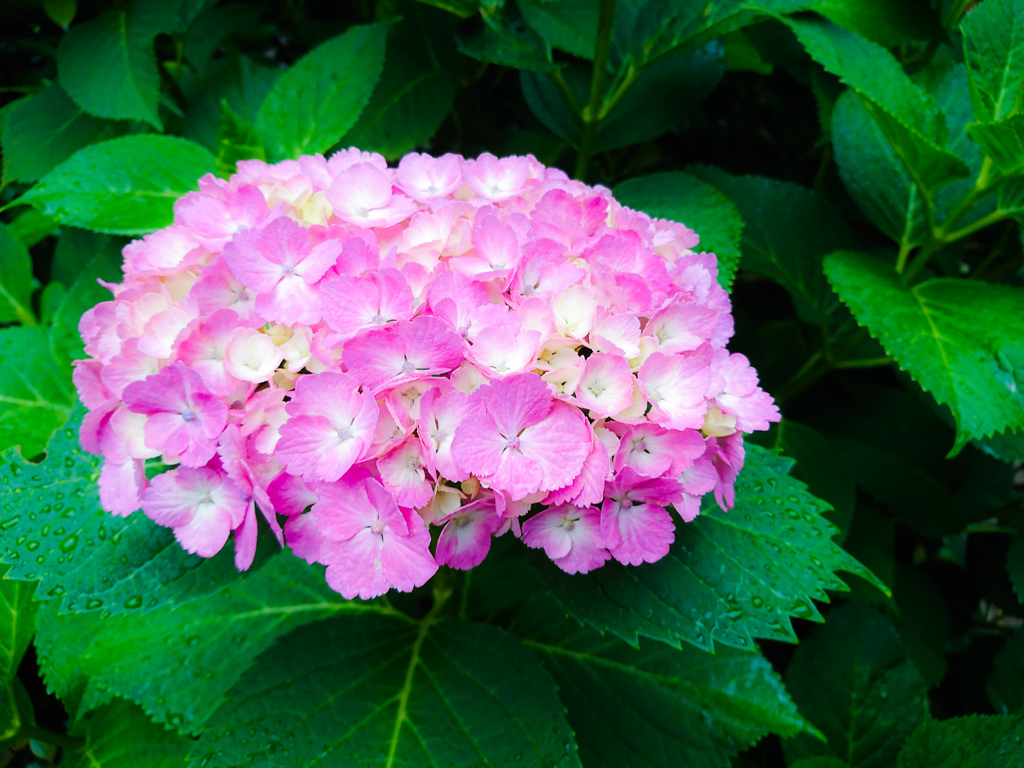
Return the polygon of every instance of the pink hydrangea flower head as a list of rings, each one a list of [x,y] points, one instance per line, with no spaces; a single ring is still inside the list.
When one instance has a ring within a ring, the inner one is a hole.
[[[79,325],[89,360],[76,361],[74,380],[88,412],[79,431],[83,448],[105,457],[99,480],[100,504],[116,516],[138,510],[173,530],[184,548],[209,558],[233,536],[238,569],[251,566],[261,526],[307,562],[327,565],[327,584],[350,599],[421,587],[439,567],[473,568],[487,557],[493,536],[509,534],[542,551],[566,573],[587,573],[612,559],[631,565],[656,561],[670,551],[676,526],[695,520],[706,497],[729,510],[744,459],[744,435],[780,419],[746,357],[726,349],[734,328],[729,295],[718,285],[715,255],[695,252],[699,235],[685,226],[622,207],[605,188],[588,186],[532,158],[409,154],[392,169],[381,155],[353,148],[281,162],[242,161],[231,180],[207,176],[174,206],[174,223],[125,247],[123,283],[108,286],[114,296],[85,313]],[[178,465],[147,480],[147,461]]]

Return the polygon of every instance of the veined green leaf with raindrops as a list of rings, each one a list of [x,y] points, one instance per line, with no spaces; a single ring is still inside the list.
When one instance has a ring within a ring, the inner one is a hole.
[[[67,424],[57,430],[47,447],[46,458],[38,464],[27,461],[16,447],[0,454],[0,561],[12,566],[6,578],[39,582],[35,599],[62,599],[64,611],[102,610],[110,614],[151,609],[210,591],[237,577],[229,547],[210,561],[187,553],[175,542],[172,532],[153,523],[139,511],[124,519],[113,516],[100,507],[97,484],[102,460],[85,452],[78,443],[78,430],[84,410],[80,405]]]
[[[609,632],[635,645],[640,635],[678,646],[684,641],[710,651],[717,643],[750,650],[756,637],[793,642],[797,639],[789,617],[821,620],[813,600],[829,602],[826,590],[847,590],[835,571],[857,574],[884,591],[885,585],[831,539],[839,530],[821,515],[832,508],[809,493],[804,484],[787,475],[793,462],[758,446],[748,445],[745,465],[736,484],[735,508],[724,513],[706,496],[700,516],[691,524],[681,524],[676,517],[676,538],[668,555],[655,563],[629,567],[612,562],[583,576],[565,574],[542,555],[531,558],[545,583],[567,612],[603,633]]]

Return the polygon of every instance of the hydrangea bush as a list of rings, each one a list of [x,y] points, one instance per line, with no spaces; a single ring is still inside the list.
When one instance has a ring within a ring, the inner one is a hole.
[[[105,509],[121,516],[140,508],[157,524],[170,527],[186,551],[215,556],[233,533],[237,568],[249,569],[256,550],[258,508],[276,537],[307,561],[324,563],[328,584],[349,599],[422,586],[440,565],[469,569],[483,561],[492,537],[510,530],[570,574],[596,569],[611,557],[631,566],[661,559],[673,541],[672,504],[684,523],[696,518],[704,493],[730,508],[743,458],[743,432],[766,429],[780,415],[744,356],[725,349],[734,328],[728,295],[718,283],[715,255],[695,251],[700,238],[689,228],[623,207],[603,188],[591,188],[527,157],[405,155],[394,170],[381,155],[352,149],[272,164],[243,160],[228,181],[209,175],[175,205],[175,223],[125,247],[124,282],[110,286],[115,298],[85,312],[80,327],[90,359],[76,361],[75,382],[88,411],[80,438],[85,449],[105,457],[98,490]],[[144,462],[157,458],[175,467],[148,482]],[[429,525],[441,528],[432,554]]]
[[[5,7],[0,114],[0,765],[75,768],[509,767],[886,768],[1017,766],[1024,729],[1024,479],[1024,161],[1023,0],[406,0],[250,4],[216,0],[48,0]]]

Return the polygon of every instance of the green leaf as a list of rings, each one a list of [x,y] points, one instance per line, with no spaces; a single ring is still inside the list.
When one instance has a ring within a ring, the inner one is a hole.
[[[221,118],[217,135],[217,151],[216,160],[218,173],[226,178],[235,173],[237,163],[242,160],[253,159],[266,160],[266,154],[261,139],[253,126],[235,113],[226,100],[221,100]]]
[[[851,252],[831,254],[825,261],[825,270],[832,285],[860,323],[882,344],[888,354],[940,403],[949,406],[958,425],[954,454],[970,440],[1024,425],[1024,345],[1024,290],[974,281],[938,278],[908,288],[890,265],[867,255]]]
[[[77,430],[85,408],[77,407],[69,422],[57,431],[46,447],[47,458],[37,465],[26,460],[17,448],[0,454],[0,560],[12,566],[6,578],[39,582],[36,599],[53,600],[67,611],[103,611],[105,615],[150,609],[210,592],[237,577],[229,548],[210,561],[187,553],[175,542],[172,530],[155,525],[139,511],[124,519],[109,514],[100,507],[96,482],[100,469],[100,460],[79,448]]]
[[[1008,554],[1007,564],[1011,582],[1019,600],[1024,604],[1024,517],[1018,519],[1018,528],[1012,539]]]
[[[944,33],[937,14],[926,0],[903,0],[899,3],[888,0],[816,0],[809,6],[836,24],[871,40],[886,48],[892,48],[909,41],[940,40]]]
[[[970,174],[964,161],[944,148],[948,136],[944,119],[934,101],[911,81],[893,55],[879,45],[831,23],[812,19],[785,19],[813,58],[855,90],[911,176],[922,190],[932,191],[953,180]]]
[[[821,619],[811,599],[828,602],[827,590],[847,589],[834,572],[840,569],[860,576],[885,589],[873,575],[830,540],[837,530],[821,515],[831,508],[808,493],[804,484],[786,475],[793,463],[755,445],[747,445],[746,464],[737,481],[735,507],[726,514],[706,502],[697,521],[676,527],[675,541],[668,555],[655,563],[629,568],[612,561],[588,574],[569,576],[558,569],[542,554],[531,552],[535,568],[560,605],[578,620],[635,645],[641,635],[678,647],[684,641],[710,651],[717,643],[750,650],[756,637],[795,642],[790,615],[813,620]]]
[[[51,267],[51,275],[64,284],[67,290],[55,308],[50,323],[50,346],[55,357],[66,367],[74,360],[85,358],[84,346],[78,327],[82,314],[98,303],[111,300],[111,292],[97,280],[118,284],[123,278],[122,272],[121,239],[65,226],[57,245],[54,260]]]
[[[36,607],[32,601],[34,586],[0,578],[0,744],[15,736],[21,721],[17,697],[13,685],[16,681],[18,667],[32,637],[35,627],[34,616]]]
[[[657,63],[641,74],[598,126],[594,142],[594,151],[604,151],[641,143],[656,138],[693,114],[694,110],[720,81],[724,73],[724,49],[720,42],[714,41],[704,46]],[[637,114],[642,114],[644,119],[637,119]]]
[[[219,591],[175,606],[163,606],[142,617],[127,615],[104,617],[100,612],[61,614],[54,602],[42,606],[38,620],[36,644],[44,680],[63,701],[74,703],[80,716],[119,695],[137,703],[156,720],[188,733],[196,733],[259,653],[270,647],[277,637],[301,624],[340,613],[386,610],[375,603],[347,602],[327,587],[322,568],[312,567],[284,552],[257,571],[241,575]]]
[[[455,19],[449,15],[413,6],[409,10],[409,17],[399,24],[392,33],[380,81],[355,125],[344,136],[345,141],[364,150],[379,152],[390,160],[396,160],[406,153],[427,143],[448,115],[456,93],[459,68],[457,53],[451,46],[438,45],[438,41],[449,40],[454,33]]]
[[[905,656],[895,632],[878,613],[866,606],[853,603],[829,612],[824,625],[798,647],[786,672],[786,684],[794,701],[827,738],[827,744],[804,736],[783,743],[788,761],[819,755],[832,755],[842,759],[851,768],[891,768],[903,741],[927,716],[926,688],[916,668]]]
[[[183,41],[183,53],[186,60],[194,66],[197,71],[204,72],[224,38],[230,36],[242,36],[252,32],[259,23],[259,14],[255,14],[250,6],[240,3],[227,3],[204,8],[189,27]]]
[[[74,393],[68,370],[59,364],[50,351],[46,335],[42,329],[33,327],[11,327],[0,330],[0,366],[5,372],[5,385],[0,396],[0,450],[20,446],[23,455],[31,457],[43,452],[52,433],[67,420],[74,403]]]
[[[736,208],[728,198],[710,185],[691,175],[680,172],[668,172],[630,179],[616,186],[613,191],[615,198],[624,205],[643,211],[654,218],[663,218],[682,223],[695,231],[700,237],[700,248],[717,254],[719,268],[718,281],[726,290],[730,289],[740,258],[739,246],[743,228],[743,222]]]
[[[1024,166],[1024,114],[1017,114],[992,123],[973,122],[968,127],[969,135],[993,161],[996,168],[1006,175],[1017,174]]]
[[[713,40],[764,18],[764,14],[790,12],[809,6],[809,0],[760,0],[756,2],[737,2],[733,0],[623,0],[617,4],[612,50],[612,60],[623,64],[622,71],[635,70],[704,46]]]
[[[540,72],[558,69],[561,65],[553,62],[549,43],[526,24],[516,7],[512,11],[512,5],[496,4],[480,11],[483,21],[471,34],[456,36],[457,51],[481,62],[487,62],[518,69]]]
[[[58,82],[54,81],[36,96],[19,101],[9,114],[3,133],[4,177],[7,181],[31,182],[36,181],[84,146],[116,135],[115,124],[88,115],[69,98]]]
[[[18,215],[7,227],[11,234],[27,248],[30,248],[58,229],[58,224],[54,219],[43,214],[33,208],[25,208]]]
[[[25,245],[15,237],[10,228],[0,222],[0,323],[18,322],[28,325],[35,325],[35,319],[31,309],[31,296],[33,288],[32,263],[31,258]]]
[[[557,0],[553,2],[546,0],[518,0],[517,4],[525,22],[553,48],[560,50],[585,59],[594,60],[598,28],[598,5],[590,0]]]
[[[180,768],[185,762],[193,741],[152,722],[138,706],[126,701],[117,699],[80,719],[71,730],[71,735],[83,738],[85,742],[80,748],[68,750],[60,764],[64,768],[136,768],[141,765],[147,768]]]
[[[1024,4],[1018,0],[986,0],[965,16],[962,26],[965,62],[968,69],[971,97],[977,119],[987,122],[999,121],[1021,111],[1024,94],[1021,83],[1024,78]]]
[[[57,64],[61,83],[69,96],[86,112],[101,118],[139,120],[162,130],[162,123],[158,111],[160,84],[153,44],[156,35],[165,30],[167,15],[158,2],[135,0],[124,10],[107,11],[95,19],[74,26],[63,37],[57,50]]]
[[[969,171],[968,177],[945,184],[934,193],[935,220],[942,224],[952,211],[959,208],[963,199],[972,192],[984,161],[984,154],[970,136],[969,129],[974,117],[970,96],[967,72],[962,63],[957,63],[943,50],[943,54],[936,56],[928,66],[913,75],[913,81],[927,92],[939,107],[944,117],[948,136],[944,147],[958,156],[967,164]],[[960,219],[957,226],[965,226],[991,213],[995,208],[994,195],[985,195],[973,205]]]
[[[854,479],[842,454],[832,442],[810,427],[787,418],[771,427],[769,433],[757,433],[750,438],[760,445],[773,448],[776,452],[794,459],[796,463],[791,473],[794,478],[807,484],[809,492],[834,507],[824,515],[844,533],[849,530],[854,511],[855,490]]]
[[[762,177],[732,176],[719,169],[707,166],[696,166],[687,171],[713,186],[734,202],[744,223],[741,266],[774,279],[789,291],[800,318],[816,324],[825,324],[840,304],[830,287],[821,270],[822,258],[830,251],[850,246],[853,238],[842,217],[832,205],[809,190],[798,185]]]
[[[298,61],[277,80],[261,106],[255,123],[258,133],[262,136],[270,158],[275,161],[328,150],[354,125],[369,100],[380,77],[384,62],[386,36],[392,22],[352,27],[344,33],[322,44]]]
[[[52,171],[20,198],[19,202],[30,203],[62,223],[108,233],[134,235],[145,234],[168,225],[173,221],[173,203],[180,197],[196,188],[196,179],[215,169],[215,157],[202,146],[178,137],[147,135],[136,135],[118,138],[85,147]]]
[[[185,137],[209,148],[215,153],[218,149],[218,137],[222,115],[222,102],[226,101],[234,113],[242,120],[254,126],[260,107],[273,85],[282,74],[282,70],[261,64],[232,50],[227,56],[213,61],[203,73],[202,78],[191,75],[190,70],[186,70],[182,79],[182,88],[189,100],[184,129]]]
[[[1024,631],[1018,630],[1010,636],[996,655],[992,670],[987,680],[986,689],[990,700],[997,713],[1024,715],[1024,689],[1019,682],[1024,679]]]
[[[279,766],[282,760],[295,765],[349,766],[353,765],[480,766],[545,765],[580,766],[574,741],[552,678],[535,658],[516,638],[496,627],[463,620],[416,621],[400,616],[365,615],[336,618],[298,629],[256,660],[253,674],[245,675],[210,721],[193,754],[211,766]],[[294,715],[282,721],[282,711]]]
[[[1022,768],[1024,764],[1024,748],[1021,737],[1024,721],[1020,717],[973,715],[941,721],[929,720],[921,724],[911,735],[899,753],[898,768]]]
[[[728,766],[729,757],[769,733],[792,736],[811,729],[797,711],[769,662],[759,653],[722,648],[712,655],[688,646],[677,649],[645,640],[636,648],[583,627],[570,620],[552,599],[540,592],[521,609],[510,627],[541,660],[554,677],[579,745],[581,761],[588,767],[629,765],[635,768],[661,768],[665,766]]]
[[[919,190],[881,129],[853,90],[847,90],[837,100],[832,119],[832,140],[835,159],[840,176],[846,188],[863,213],[883,232],[895,241],[911,246],[923,244],[929,237]]]

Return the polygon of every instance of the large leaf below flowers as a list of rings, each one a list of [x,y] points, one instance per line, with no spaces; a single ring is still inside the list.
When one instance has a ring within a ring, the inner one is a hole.
[[[78,721],[70,734],[85,740],[80,747],[68,750],[60,764],[64,768],[136,768],[141,765],[147,768],[179,768],[184,764],[192,741],[150,721],[138,707],[124,700],[116,700]]]
[[[211,719],[193,754],[210,768],[241,766],[319,765],[328,768],[361,765],[391,765],[464,768],[483,766],[580,766],[574,739],[554,682],[538,660],[516,638],[499,628],[465,620],[415,621],[397,616],[366,615],[340,617],[298,629],[261,656]]]
[[[859,322],[880,342],[890,356],[940,403],[949,407],[957,423],[956,452],[971,440],[1024,426],[1024,317],[1024,293],[1022,289],[974,281],[951,279],[934,279],[910,287],[904,284],[891,266],[870,256],[856,253],[836,253],[826,258],[825,267],[829,280]]]
[[[154,719],[187,733],[196,733],[257,655],[268,648],[278,636],[304,623],[343,612],[386,611],[375,603],[346,602],[326,586],[322,568],[314,568],[287,554],[272,558],[259,572],[243,576],[220,591],[179,606],[166,606],[141,617],[134,615],[104,617],[98,613],[60,614],[53,603],[41,607],[36,640],[41,670],[50,688],[80,716],[101,706],[116,695],[140,704]]]
[[[713,768],[728,766],[730,756],[771,732],[790,737],[812,729],[796,709],[771,665],[760,653],[722,648],[712,655],[686,645],[678,649],[645,640],[635,649],[614,638],[600,635],[568,618],[555,601],[541,592],[523,606],[510,627],[542,661],[555,678],[585,765],[592,768],[630,765],[634,768],[659,768],[670,765]]]
[[[804,484],[787,475],[793,463],[757,446],[748,445],[746,464],[737,481],[735,508],[724,514],[710,501],[693,524],[677,524],[676,538],[668,555],[655,563],[632,568],[611,562],[583,576],[565,574],[542,555],[533,555],[535,566],[559,603],[578,620],[636,645],[641,635],[679,647],[683,641],[710,651],[719,643],[750,651],[756,637],[794,642],[796,637],[789,617],[821,620],[812,599],[828,602],[826,591],[847,589],[835,572],[841,570],[863,577],[884,590],[877,578],[831,540],[837,529],[821,515],[831,507],[809,493]]]
[[[83,451],[78,443],[78,427],[84,409],[77,409],[69,422],[57,430],[47,446],[45,459],[38,464],[28,461],[16,447],[0,454],[0,561],[11,566],[6,578],[39,582],[36,599],[63,601],[63,611],[102,611],[107,614],[149,610],[208,592],[237,577],[229,547],[210,561],[187,553],[177,544],[170,529],[159,527],[138,511],[125,519],[112,516],[100,507],[96,483],[100,470],[100,459]]]

